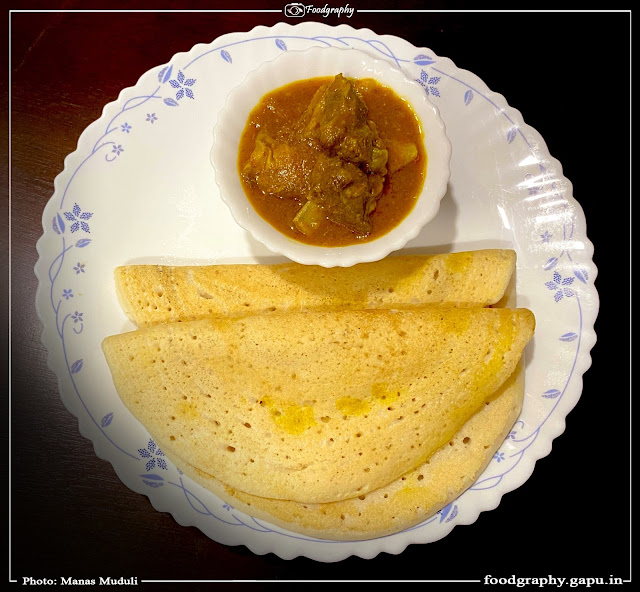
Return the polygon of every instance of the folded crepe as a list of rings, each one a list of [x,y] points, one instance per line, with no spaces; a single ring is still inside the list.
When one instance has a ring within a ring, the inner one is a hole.
[[[174,457],[162,440],[155,441],[170,460],[188,476],[234,508],[254,517],[294,532],[322,539],[341,540],[363,540],[387,535],[416,526],[456,499],[476,481],[505,439],[520,414],[524,391],[524,371],[521,363],[514,373],[496,393],[462,427],[451,439],[420,466],[385,486],[370,493],[346,500],[327,503],[304,503],[254,496],[232,488],[210,475],[198,469],[182,458]]]
[[[270,265],[251,264],[196,266],[129,265],[115,268],[116,291],[123,310],[136,326],[143,327],[161,323],[199,319],[214,315],[236,316],[257,313],[309,310],[403,308],[428,304],[448,304],[458,306],[481,307],[494,304],[502,298],[515,269],[516,254],[511,250],[488,249],[447,254],[390,256],[380,261],[344,268],[327,268],[289,263]]]
[[[534,330],[534,315],[525,309],[426,307],[413,310],[354,310],[258,315],[236,318],[215,318],[155,326],[105,338],[103,348],[119,397],[169,455],[187,460],[195,469],[214,476],[231,488],[254,496],[307,503],[327,503],[356,497],[381,488],[424,463],[470,419],[513,373]]]

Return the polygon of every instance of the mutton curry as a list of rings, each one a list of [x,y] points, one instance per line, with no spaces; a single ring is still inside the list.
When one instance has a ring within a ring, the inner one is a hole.
[[[371,79],[352,80],[339,74],[333,78],[316,78],[295,82],[266,94],[252,112],[241,138],[238,161],[239,173],[246,196],[260,216],[285,235],[304,243],[330,247],[369,241],[385,234],[400,223],[414,206],[425,179],[427,156],[424,150],[420,122],[410,106],[390,89]]]

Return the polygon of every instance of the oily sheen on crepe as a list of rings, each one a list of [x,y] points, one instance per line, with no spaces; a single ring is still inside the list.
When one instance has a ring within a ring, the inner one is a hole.
[[[534,315],[526,309],[428,307],[412,310],[357,310],[257,315],[238,318],[216,318],[160,325],[106,338],[102,345],[119,397],[155,438],[165,443],[165,450],[238,490],[261,497],[307,502],[331,502],[355,497],[380,488],[423,463],[455,433],[513,373],[534,329]]]
[[[123,310],[136,326],[143,327],[155,324],[198,319],[215,315],[235,316],[248,314],[306,310],[401,308],[431,304],[449,304],[457,306],[485,306],[494,304],[502,298],[515,269],[516,256],[513,250],[488,249],[455,253],[430,255],[395,255],[376,262],[360,264],[349,268],[327,268],[289,263],[270,265],[249,264],[192,266],[131,265],[117,267],[114,273],[117,295]]]
[[[167,457],[189,477],[238,510],[291,531],[318,538],[337,540],[364,540],[392,534],[419,524],[453,501],[476,481],[506,437],[520,413],[524,392],[524,372],[521,363],[515,372],[476,414],[472,416],[452,438],[420,466],[378,490],[351,499],[328,503],[304,503],[257,497],[229,487],[211,475],[197,469],[186,461],[166,452]],[[163,441],[155,441],[163,451],[167,450]]]

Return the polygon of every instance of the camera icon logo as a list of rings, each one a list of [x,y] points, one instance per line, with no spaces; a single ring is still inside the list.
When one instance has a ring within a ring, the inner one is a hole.
[[[284,12],[285,16],[290,17],[304,17],[305,13],[305,5],[300,3],[290,3],[284,6]]]

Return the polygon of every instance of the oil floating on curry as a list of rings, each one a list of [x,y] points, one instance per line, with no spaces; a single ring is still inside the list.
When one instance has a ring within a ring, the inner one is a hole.
[[[313,78],[288,84],[265,95],[251,113],[241,138],[238,159],[239,175],[247,198],[259,215],[279,231],[295,240],[309,244],[328,247],[343,246],[374,240],[396,227],[413,209],[425,181],[427,161],[420,122],[410,105],[389,88],[372,79],[351,79],[339,74],[334,77]]]

